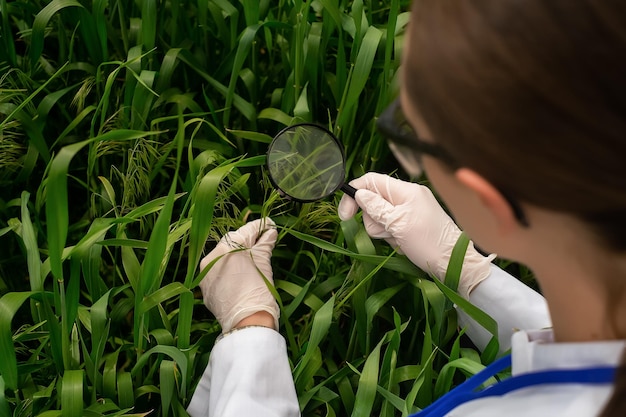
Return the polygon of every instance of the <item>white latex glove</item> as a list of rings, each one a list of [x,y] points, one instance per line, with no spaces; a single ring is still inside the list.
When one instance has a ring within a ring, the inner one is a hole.
[[[363,211],[363,220],[366,230],[371,237],[384,239],[399,252],[405,254],[415,265],[437,277],[440,281],[444,280],[452,250],[462,232],[445,212],[427,187],[399,180],[386,175],[375,173],[368,173],[349,183],[357,189],[355,200],[344,194],[338,207],[339,217],[343,220],[353,217],[360,207]],[[496,255],[485,257],[478,252],[471,241],[467,249],[457,292],[467,300],[473,288],[490,275],[490,262]]]
[[[265,311],[273,316],[275,323],[275,329],[278,329],[279,308],[274,297],[270,292],[261,274],[273,285],[273,273],[270,262],[272,253],[277,237],[277,233],[274,222],[268,217],[250,222],[235,231],[229,232],[220,240],[215,248],[205,257],[200,261],[200,268],[204,269],[211,261],[222,256],[209,270],[199,285],[202,291],[204,303],[215,316],[220,324],[224,333],[232,329],[238,322],[256,312]]]

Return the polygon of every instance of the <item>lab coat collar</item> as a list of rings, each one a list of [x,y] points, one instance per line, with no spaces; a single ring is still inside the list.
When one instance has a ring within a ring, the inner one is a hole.
[[[512,375],[516,375],[533,372],[555,369],[576,369],[601,366],[614,366],[618,365],[626,345],[626,341],[621,340],[615,341],[568,343],[554,343],[554,335],[551,329],[533,331],[517,331],[512,338]]]

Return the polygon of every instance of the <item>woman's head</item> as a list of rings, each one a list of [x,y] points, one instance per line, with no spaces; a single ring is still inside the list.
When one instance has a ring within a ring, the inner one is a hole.
[[[514,199],[552,210],[567,212],[591,223],[614,249],[626,249],[626,173],[626,29],[622,24],[626,19],[626,7],[615,1],[598,2],[485,0],[475,1],[418,0],[414,3],[408,46],[405,50],[404,77],[405,98],[419,113],[434,141],[460,164],[474,170]]]

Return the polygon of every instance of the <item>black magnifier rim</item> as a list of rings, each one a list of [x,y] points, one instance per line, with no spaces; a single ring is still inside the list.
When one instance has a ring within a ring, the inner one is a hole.
[[[288,126],[282,129],[276,134],[268,147],[266,154],[266,168],[268,172],[268,177],[273,187],[280,192],[283,197],[289,200],[304,203],[315,202],[328,197],[338,191],[345,183],[346,157],[344,147],[336,136],[328,129],[321,125],[314,123],[300,123]],[[289,194],[279,187],[272,175],[269,163],[269,156],[276,141],[280,137],[286,132],[299,127],[313,127],[326,133],[335,143],[341,152],[342,164],[342,170],[344,173],[344,178],[336,188],[324,195],[320,197],[312,199],[303,199],[294,197]]]

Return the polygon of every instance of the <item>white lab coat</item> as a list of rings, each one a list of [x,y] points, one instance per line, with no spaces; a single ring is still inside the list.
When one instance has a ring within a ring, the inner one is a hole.
[[[212,351],[210,361],[188,408],[191,417],[224,417],[250,415],[261,417],[290,417],[299,415],[298,403],[288,362],[285,341],[276,331],[262,328],[252,328],[239,331],[227,336],[217,343]],[[512,371],[514,375],[550,369],[571,369],[618,364],[626,342],[552,343],[552,331],[531,329],[545,329],[551,326],[546,303],[540,295],[494,265],[490,276],[471,292],[470,301],[492,316],[498,322],[501,351],[512,349]],[[599,385],[555,384],[526,388],[498,397],[488,397],[463,404],[451,411],[447,416],[480,417],[550,416],[587,417],[599,415],[612,391],[611,384]],[[491,337],[486,331],[460,311],[459,320],[478,347],[484,347]]]
[[[187,410],[191,417],[241,417],[245,416],[266,417],[296,417],[300,415],[299,405],[288,359],[285,340],[279,333],[269,328],[253,327],[240,330],[226,336],[216,343],[211,353],[208,365],[194,393]]]

